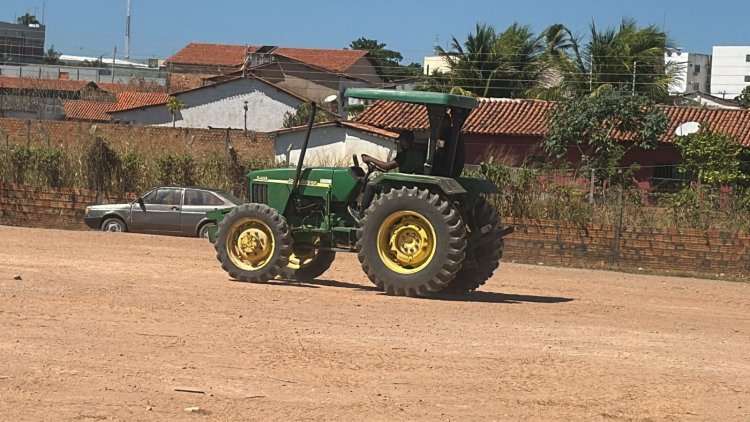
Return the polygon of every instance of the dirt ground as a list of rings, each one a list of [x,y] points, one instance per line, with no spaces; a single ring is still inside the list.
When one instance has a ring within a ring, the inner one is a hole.
[[[0,227],[0,420],[32,420],[430,420],[748,420],[750,416],[750,284],[505,264],[482,291],[452,300],[428,300],[386,296],[372,289],[353,254],[341,254],[331,270],[317,284],[247,284],[230,281],[215,259],[211,245],[204,240],[142,235]],[[203,393],[175,391],[186,387]]]

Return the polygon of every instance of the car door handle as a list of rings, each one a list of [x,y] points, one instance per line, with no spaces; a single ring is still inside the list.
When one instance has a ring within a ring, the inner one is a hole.
[[[181,209],[177,206],[173,206],[172,205],[171,210],[179,210]]]

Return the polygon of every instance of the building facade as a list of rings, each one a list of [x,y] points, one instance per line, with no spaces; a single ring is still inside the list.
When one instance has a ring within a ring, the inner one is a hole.
[[[26,25],[3,22],[0,22],[0,64],[40,64],[44,62],[45,26],[37,24],[31,25]]]
[[[665,55],[665,64],[675,66],[678,75],[674,84],[669,89],[671,95],[680,95],[696,93],[711,93],[711,82],[712,60],[711,55],[690,53],[678,49],[668,51]]]
[[[742,90],[750,84],[750,46],[713,46],[713,59],[711,81],[711,94],[720,98],[727,99],[733,99],[741,94]]]

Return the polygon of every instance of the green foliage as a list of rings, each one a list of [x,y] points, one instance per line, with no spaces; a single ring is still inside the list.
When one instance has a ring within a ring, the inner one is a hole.
[[[40,23],[34,14],[33,16],[29,13],[24,14],[24,15],[17,17],[16,22],[18,24],[27,25],[40,24]]]
[[[739,96],[734,99],[738,102],[739,106],[746,109],[750,109],[750,85],[749,85],[744,88]]]
[[[308,124],[312,110],[310,103],[303,103],[299,105],[294,113],[290,112],[286,112],[283,117],[283,128],[289,128],[303,126]],[[323,109],[317,108],[314,122],[317,123],[329,121],[332,117],[330,113]]]
[[[35,185],[40,186],[61,187],[63,179],[63,170],[64,162],[66,158],[64,150],[58,147],[52,147],[48,148],[38,148],[34,150],[33,157],[34,172],[37,178]]]
[[[22,184],[27,183],[27,174],[33,167],[33,158],[34,152],[30,147],[23,145],[13,145],[9,150],[7,154],[10,171],[8,172],[9,178],[13,183]]]
[[[182,110],[188,107],[186,104],[174,96],[170,96],[166,104],[166,108],[168,109],[172,116],[172,124],[174,128],[176,125],[176,116],[180,110]]]
[[[146,182],[148,173],[148,161],[146,156],[136,151],[130,151],[122,155],[118,175],[118,187],[121,192],[140,192],[148,189],[153,186]]]
[[[97,137],[89,149],[87,155],[86,159],[88,174],[89,188],[96,190],[107,190],[112,188],[120,164],[120,160],[116,151],[113,150],[108,142],[101,138]]]
[[[184,153],[180,154],[167,154],[156,157],[157,179],[160,185],[174,185],[195,186],[197,180],[195,171],[196,163],[192,155]]]
[[[200,180],[208,186],[216,188],[225,189],[230,188],[230,182],[228,175],[227,160],[224,155],[213,151],[200,162]]]
[[[684,188],[666,200],[667,205],[675,226],[699,229],[707,228],[701,210],[701,196],[708,192],[705,188],[700,191],[689,188]]]
[[[353,49],[367,51],[375,67],[377,73],[386,81],[391,81],[421,75],[421,65],[417,63],[412,63],[406,66],[399,64],[403,59],[402,55],[398,52],[393,50],[387,49],[385,43],[381,43],[376,40],[362,37],[350,43],[349,47]]]
[[[52,45],[46,52],[44,56],[44,63],[49,64],[55,64],[59,62],[60,56],[62,55],[61,53],[56,51],[54,47],[54,45]]]
[[[581,168],[587,175],[593,169],[600,180],[612,178],[616,173],[621,158],[631,148],[653,149],[667,125],[666,117],[647,97],[620,92],[614,89],[604,89],[597,95],[574,98],[560,102],[552,114],[549,130],[542,143],[543,150],[552,155],[562,159],[572,147],[580,153],[582,164]],[[614,138],[618,131],[621,137],[626,132],[633,142],[624,142]]]
[[[703,182],[714,185],[733,183],[745,177],[740,168],[741,163],[740,156],[743,150],[742,146],[730,135],[722,132],[712,132],[707,128],[696,133],[679,137],[674,141],[682,157],[683,161],[679,168],[683,172],[695,175]]]

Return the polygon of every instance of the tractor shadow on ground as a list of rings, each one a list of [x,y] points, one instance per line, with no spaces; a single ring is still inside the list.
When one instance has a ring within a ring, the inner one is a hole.
[[[546,304],[553,304],[570,302],[576,299],[571,298],[550,296],[522,295],[493,292],[479,291],[463,294],[438,294],[437,296],[420,298],[424,300],[429,300],[453,302],[469,302],[486,303],[509,304],[531,303]],[[302,282],[291,280],[280,279],[268,283],[276,286],[308,288],[315,289],[323,287],[330,287],[363,291],[375,292],[381,295],[386,295],[375,286],[370,286],[328,279],[318,279],[306,282]]]

